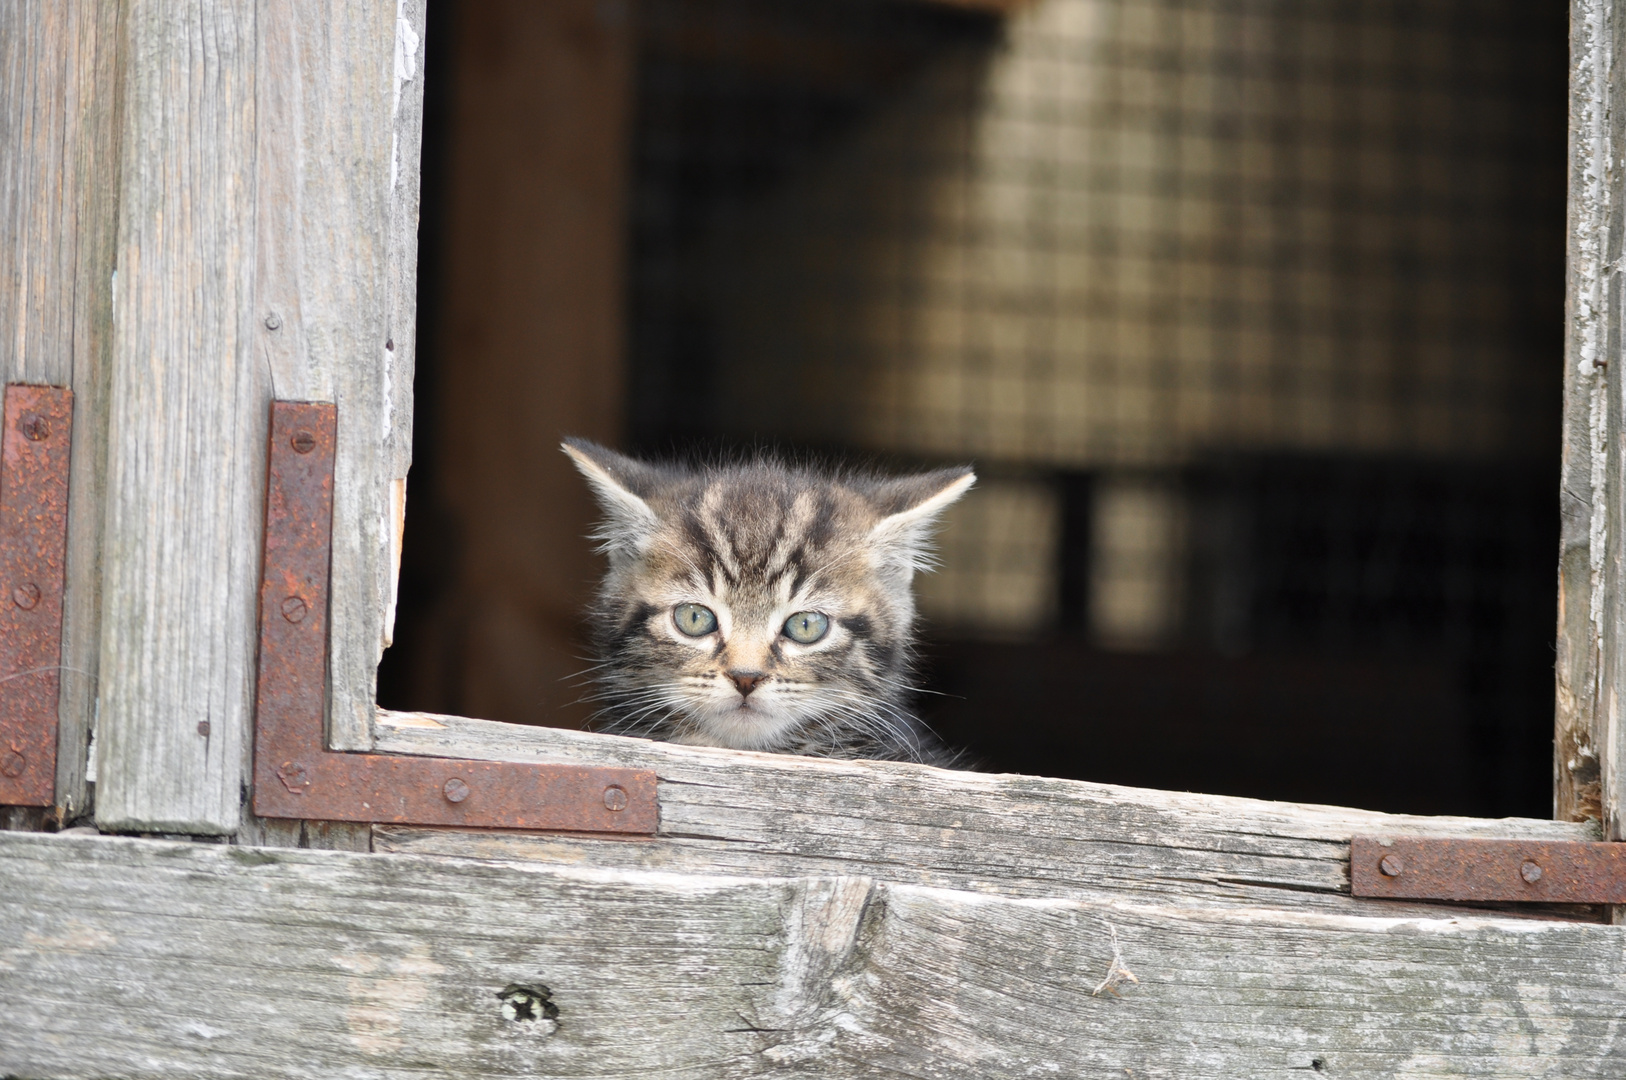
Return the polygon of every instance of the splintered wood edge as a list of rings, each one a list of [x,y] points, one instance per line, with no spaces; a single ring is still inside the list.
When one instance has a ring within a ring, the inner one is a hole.
[[[1541,819],[1405,815],[1318,804],[1306,804],[1153,789],[1027,775],[966,772],[898,762],[826,759],[683,745],[566,729],[526,726],[447,715],[379,709],[375,739],[381,752],[513,761],[564,761],[653,768],[665,779],[680,778],[688,784],[708,778],[719,784],[760,788],[764,795],[772,795],[771,777],[793,772],[878,784],[909,777],[917,784],[896,790],[895,799],[913,801],[929,790],[931,799],[951,798],[956,791],[981,796],[1002,790],[1056,798],[1056,813],[1072,814],[1093,804],[1192,817],[1192,824],[1238,834],[1268,828],[1274,835],[1345,842],[1355,833],[1588,840],[1601,838],[1596,822],[1566,822]]]

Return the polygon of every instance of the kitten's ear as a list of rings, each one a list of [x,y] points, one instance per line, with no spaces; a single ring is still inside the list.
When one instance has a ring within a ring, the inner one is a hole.
[[[631,557],[642,553],[659,524],[658,517],[645,498],[658,486],[660,475],[655,468],[584,439],[566,438],[561,447],[589,482],[605,514],[605,519],[592,535],[612,557]]]
[[[929,567],[928,552],[932,529],[938,516],[974,484],[976,477],[969,467],[960,467],[878,482],[869,492],[870,499],[885,516],[871,529],[870,538],[885,562],[900,570],[908,578],[916,571]]]

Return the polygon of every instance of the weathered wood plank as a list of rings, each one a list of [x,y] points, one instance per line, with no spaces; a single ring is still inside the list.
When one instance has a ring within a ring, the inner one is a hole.
[[[392,642],[402,549],[407,479],[412,459],[417,299],[417,269],[427,0],[401,0],[397,10],[392,95],[393,123],[390,186],[384,385],[383,439],[388,449],[389,508],[387,595],[379,646],[370,655],[366,669],[367,711],[350,710],[351,715],[365,721],[346,738],[358,749],[371,738],[371,706],[376,696],[376,671],[382,650]]]
[[[1616,0],[1572,0],[1567,321],[1561,489],[1561,535],[1555,717],[1555,816],[1565,819],[1603,818],[1608,835],[1622,839],[1619,786],[1625,749],[1618,723],[1610,727],[1623,671],[1622,546],[1626,539],[1616,524],[1621,506],[1621,364],[1612,362],[1620,356],[1623,211],[1619,155],[1626,140],[1626,110],[1617,108],[1626,50]]]
[[[111,283],[116,216],[117,3],[106,2],[64,4],[20,0],[0,7],[0,381],[71,386],[75,392],[75,435],[70,492],[61,682],[56,819],[71,817],[86,808],[86,748],[94,706],[99,639],[99,552],[106,453],[106,385],[111,339]]]
[[[660,776],[660,836],[645,843],[498,832],[478,833],[394,827],[375,828],[374,850],[528,860],[594,867],[787,876],[855,872],[897,882],[1025,896],[1059,896],[1393,913],[1391,905],[1348,896],[1348,842],[1353,832],[1558,838],[1595,838],[1593,826],[1538,820],[1408,817],[1337,808],[1146,790],[1036,777],[969,773],[887,762],[843,762],[683,746],[606,735],[382,711],[376,737],[380,751],[519,761],[562,761],[651,768]]]
[[[246,810],[233,842],[242,846],[298,848],[360,852],[372,851],[370,826],[355,823],[261,818]]]
[[[9,1075],[77,1077],[769,1076],[918,1077],[1122,1076],[1619,1077],[1626,1065],[1617,1016],[1626,964],[1626,928],[1486,919],[1396,919],[1002,898],[848,878],[752,879],[583,871],[413,857],[296,852],[99,837],[0,834],[0,1070]],[[545,983],[559,1012],[557,1025],[504,1019],[497,993],[514,983]]]
[[[420,61],[424,11],[422,0],[407,5],[384,0],[292,4],[260,0],[258,65],[256,333],[278,398],[335,401],[339,407],[333,540],[329,716],[330,742],[341,749],[366,749],[372,714],[376,668],[387,638],[406,470],[410,462],[411,392],[421,101]]]
[[[332,732],[339,746],[364,745],[371,717],[374,672],[384,644],[410,431],[411,326],[414,269],[422,2],[292,3],[247,0],[221,5],[179,0],[141,0],[129,8],[119,248],[111,446],[97,822],[108,829],[229,834],[238,828],[249,741],[267,409],[272,396],[339,403],[330,653]]]
[[[237,826],[251,699],[258,540],[269,380],[265,358],[256,355],[253,296],[255,119],[254,4],[249,0],[138,0],[125,10],[126,49],[110,421],[98,741],[97,821],[105,828],[204,833],[232,832]]]

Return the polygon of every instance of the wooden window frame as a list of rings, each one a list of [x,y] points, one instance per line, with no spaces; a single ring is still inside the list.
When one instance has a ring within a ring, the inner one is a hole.
[[[1620,1076],[1626,1052],[1615,1033],[1626,964],[1626,928],[1579,921],[1596,911],[1506,911],[1363,901],[1348,895],[1348,842],[1358,833],[1567,839],[1622,838],[1620,681],[1626,669],[1620,367],[1623,109],[1609,110],[1626,66],[1626,2],[1573,0],[1569,275],[1555,821],[1425,818],[890,763],[800,759],[376,709],[371,682],[389,633],[409,449],[424,0],[367,0],[321,7],[277,0],[105,0],[12,5],[0,23],[0,377],[75,390],[57,805],[46,812],[7,811],[0,860],[0,1073],[35,1075],[403,1075],[435,1068],[486,1075],[641,1075],[654,1068],[718,1075],[1263,1074],[1294,1069],[1335,1075]],[[660,777],[661,829],[652,839],[261,820],[246,811],[268,405],[273,398],[338,402],[327,744],[335,750],[652,769]],[[503,1011],[514,986],[557,1010],[528,1020]],[[42,832],[84,820],[90,730],[96,728],[94,825]]]

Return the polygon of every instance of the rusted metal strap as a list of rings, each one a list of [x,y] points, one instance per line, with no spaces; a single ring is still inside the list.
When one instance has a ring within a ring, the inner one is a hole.
[[[54,804],[67,511],[73,394],[68,388],[6,385],[0,446],[0,805],[47,806]]]
[[[1351,843],[1351,888],[1356,897],[1469,901],[1518,901],[1589,904],[1626,903],[1626,843],[1356,836]]]
[[[652,770],[549,764],[527,764],[329,751],[324,732],[336,407],[331,404],[275,402],[272,411],[260,615],[253,809],[261,817],[624,834],[654,834],[658,823],[656,777]]]

